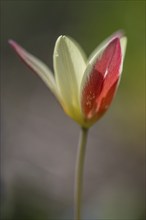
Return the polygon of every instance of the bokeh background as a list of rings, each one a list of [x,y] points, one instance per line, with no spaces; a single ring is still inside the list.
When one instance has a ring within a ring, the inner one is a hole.
[[[118,29],[124,29],[128,38],[128,45],[123,74],[119,89],[110,109],[103,118],[90,129],[86,158],[84,181],[83,219],[89,220],[93,219],[140,220],[144,219],[145,189],[145,100],[145,41],[146,37],[145,10],[146,5],[144,1],[66,1],[15,1],[1,0],[1,7],[1,133],[1,213],[2,219],[19,220],[73,220],[73,194],[75,165],[79,128],[74,122],[65,115],[53,96],[41,80],[28,69],[17,57],[7,43],[8,39],[12,38],[21,44],[25,48],[45,62],[52,68],[52,57],[54,45],[57,37],[62,34],[69,35],[74,38],[81,44],[88,56],[98,44]]]

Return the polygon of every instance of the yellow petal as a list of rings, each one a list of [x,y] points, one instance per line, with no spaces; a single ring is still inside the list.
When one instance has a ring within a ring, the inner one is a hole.
[[[54,65],[55,77],[57,86],[62,98],[65,107],[65,111],[74,119],[80,117],[79,92],[79,90],[81,82],[86,66],[85,56],[84,56],[82,51],[78,45],[73,39],[72,41],[69,37],[63,36],[61,36],[57,39],[56,44],[54,50]]]

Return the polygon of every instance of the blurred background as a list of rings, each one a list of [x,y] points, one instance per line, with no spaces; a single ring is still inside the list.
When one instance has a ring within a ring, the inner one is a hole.
[[[62,34],[69,35],[78,41],[84,49],[88,56],[100,42],[119,29],[124,29],[128,38],[128,44],[121,83],[117,94],[110,109],[101,120],[90,129],[87,149],[84,180],[83,213],[83,219],[89,220],[93,219],[138,220],[144,219],[145,188],[145,89],[145,41],[146,37],[145,10],[145,1],[43,1],[15,1],[1,0],[1,7],[1,133],[1,216],[3,220],[73,220],[73,196],[75,164],[79,131],[78,125],[65,115],[53,96],[41,80],[19,60],[7,43],[8,39],[14,39],[30,52],[45,62],[53,71],[52,62],[53,49],[57,37]]]

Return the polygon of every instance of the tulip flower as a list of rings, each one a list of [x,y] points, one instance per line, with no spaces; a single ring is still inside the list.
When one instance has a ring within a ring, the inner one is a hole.
[[[54,75],[51,71],[42,61],[32,55],[12,40],[9,40],[9,43],[23,61],[40,77],[55,96],[68,116],[69,116],[79,124],[82,129],[77,162],[76,187],[76,219],[79,220],[81,215],[81,193],[82,189],[83,167],[88,128],[92,126],[108,109],[112,101],[118,87],[122,71],[127,39],[121,31],[115,33],[107,39],[95,49],[88,59],[79,44],[71,38],[67,36],[61,36],[57,39],[54,50],[53,58],[54,70]]]
[[[84,52],[81,48],[74,40],[69,37],[65,36],[60,36],[57,40],[55,46],[53,57],[54,65],[54,75],[48,67],[42,62],[37,58],[32,55],[26,51],[20,46],[12,40],[9,41],[10,44],[25,63],[35,72],[39,75],[55,96],[63,108],[66,113],[73,119],[83,127],[88,128],[100,118],[106,111],[111,103],[112,100],[118,86],[122,70],[124,56],[125,52],[126,44],[126,37],[121,33],[123,32],[118,32],[109,38],[97,48],[87,61],[87,59]]]

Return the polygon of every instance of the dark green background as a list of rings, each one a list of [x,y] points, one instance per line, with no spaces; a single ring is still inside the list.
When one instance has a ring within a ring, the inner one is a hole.
[[[58,36],[62,34],[69,35],[77,40],[89,55],[101,41],[117,30],[123,29],[128,37],[128,44],[121,83],[116,97],[110,109],[104,117],[91,129],[88,143],[85,172],[84,198],[83,215],[85,219],[142,219],[144,210],[144,185],[145,169],[144,165],[145,125],[145,43],[146,36],[145,31],[145,1],[19,1],[2,1],[1,4],[1,88],[2,120],[1,124],[2,148],[2,212],[5,219],[33,220],[54,219],[73,219],[73,187],[76,150],[79,127],[67,117],[66,117],[50,92],[41,81],[22,64],[8,45],[7,40],[11,38],[19,42],[22,46],[45,62],[52,68],[52,57],[54,44]]]

